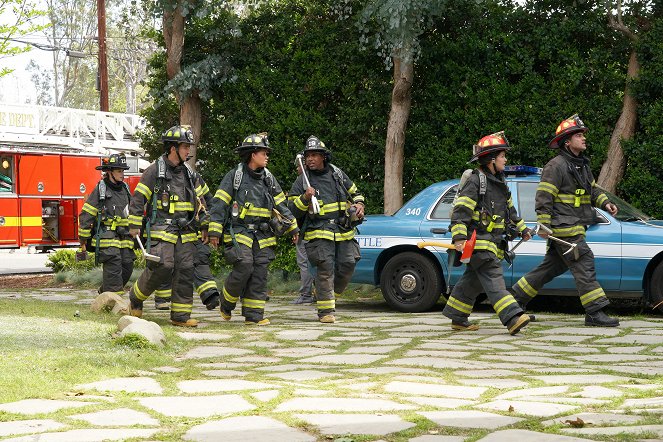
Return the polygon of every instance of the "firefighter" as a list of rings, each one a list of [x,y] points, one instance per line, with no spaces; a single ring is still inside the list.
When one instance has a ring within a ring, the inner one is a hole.
[[[147,261],[145,270],[130,289],[131,315],[142,317],[143,302],[166,280],[172,280],[172,290],[170,316],[172,325],[187,327],[197,327],[198,321],[190,317],[193,303],[193,288],[192,284],[195,248],[195,243],[198,235],[195,225],[199,204],[199,198],[203,193],[204,186],[201,179],[185,161],[194,142],[194,136],[189,126],[174,126],[163,133],[164,154],[145,170],[131,200],[129,220],[131,236],[137,237],[140,233],[144,212],[146,216],[146,236],[151,244],[150,253],[160,256],[160,262]],[[202,234],[203,241],[207,241],[207,234],[203,229]]]
[[[129,225],[126,210],[132,197],[128,186],[124,181],[124,172],[129,168],[124,154],[113,154],[106,158],[102,158],[102,164],[95,169],[104,171],[104,177],[95,187],[85,203],[79,216],[79,234],[81,250],[85,255],[87,247],[86,243],[91,239],[92,246],[96,248],[95,258],[103,266],[103,281],[98,293],[113,292],[123,296],[125,286],[131,276],[136,255],[133,250],[134,242],[129,233]],[[94,229],[94,237],[90,238]]]
[[[285,196],[277,180],[266,167],[271,149],[266,134],[252,134],[245,138],[235,151],[241,159],[241,163],[226,174],[222,180],[213,198],[209,231],[211,245],[216,248],[222,241],[224,248],[224,256],[227,263],[234,267],[224,282],[220,307],[220,314],[224,320],[230,320],[237,301],[241,298],[243,316],[247,325],[267,325],[271,322],[263,316],[267,295],[267,277],[269,264],[275,257],[274,249],[277,235],[294,234],[298,231],[296,221],[287,206]]]
[[[198,176],[203,187],[203,193],[200,199],[198,222],[196,223],[198,228],[198,237],[195,243],[196,250],[194,258],[193,288],[200,298],[201,302],[206,306],[207,310],[214,310],[219,306],[220,300],[220,295],[218,290],[216,281],[213,276],[210,269],[210,257],[211,251],[208,242],[203,242],[202,237],[202,230],[207,230],[209,223],[207,216],[204,221],[200,221],[200,216],[201,212],[207,213],[207,208],[211,206],[212,200],[212,196],[207,185],[199,174]],[[172,291],[171,286],[171,281],[164,281],[159,288],[154,292],[155,296],[155,308],[158,310],[169,310]]]
[[[508,240],[520,235],[525,240],[529,240],[531,235],[523,220],[517,215],[503,172],[507,161],[506,152],[511,148],[502,131],[481,138],[473,148],[475,153],[469,162],[478,161],[479,165],[461,186],[451,214],[451,227],[452,239],[457,253],[462,252],[468,238],[476,231],[476,243],[469,262],[464,273],[454,287],[442,313],[452,320],[452,329],[459,331],[466,330],[473,331],[478,330],[479,326],[469,323],[468,318],[479,293],[485,293],[502,323],[513,336],[529,323],[530,319],[506,288],[501,261],[505,256]]]
[[[306,254],[315,272],[316,302],[319,321],[323,323],[335,323],[335,298],[345,290],[351,278],[360,255],[359,245],[354,238],[356,225],[362,221],[364,216],[364,198],[350,178],[339,168],[331,163],[331,153],[324,143],[315,136],[310,136],[307,141],[304,151],[306,170],[295,180],[289,193],[291,198],[290,205],[296,218],[304,218],[300,235],[305,243]],[[305,183],[308,179],[310,186]]]
[[[585,233],[588,226],[598,223],[594,207],[602,208],[614,216],[618,210],[596,184],[589,166],[589,158],[583,154],[586,149],[585,134],[588,129],[577,114],[560,123],[553,138],[548,145],[553,149],[558,149],[558,153],[543,169],[540,183],[537,189],[535,204],[538,222],[552,230],[552,235],[568,242],[576,244],[577,254],[567,253],[568,246],[549,240],[545,257],[541,264],[524,276],[512,287],[516,298],[523,308],[536,296],[540,288],[557,276],[568,270],[573,274],[582,305],[586,311],[585,326],[615,327],[619,325],[618,319],[609,317],[602,311],[610,303],[596,279],[594,256],[585,239]],[[540,229],[538,235],[545,239],[549,236]]]

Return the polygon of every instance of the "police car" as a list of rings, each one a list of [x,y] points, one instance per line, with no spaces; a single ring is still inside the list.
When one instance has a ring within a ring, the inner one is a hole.
[[[362,259],[358,262],[352,282],[379,285],[386,301],[391,307],[403,312],[420,312],[430,310],[437,302],[442,294],[451,289],[465,268],[449,266],[447,250],[440,247],[418,248],[417,243],[424,241],[451,242],[450,223],[450,212],[460,179],[455,179],[433,184],[417,194],[393,215],[369,215],[360,227],[356,237],[361,248]],[[612,202],[618,206],[619,212],[615,217],[597,208],[599,223],[590,227],[587,232],[587,240],[596,258],[597,279],[609,297],[642,298],[650,307],[663,311],[663,221],[653,220],[639,210],[606,191]],[[519,214],[530,228],[536,227],[535,196],[542,169],[526,166],[506,166],[507,181]],[[504,262],[504,277],[508,288],[542,261],[546,250],[546,242],[536,235],[532,240],[522,243],[515,251],[516,256],[511,266]],[[577,296],[574,279],[568,271],[545,286],[540,294]],[[510,244],[510,250],[515,245],[515,241]]]

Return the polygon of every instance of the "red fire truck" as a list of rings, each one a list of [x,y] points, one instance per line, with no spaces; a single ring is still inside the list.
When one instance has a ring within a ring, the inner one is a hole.
[[[137,115],[102,112],[65,108],[7,104],[0,103],[0,248],[16,248],[30,245],[42,250],[57,247],[78,245],[78,216],[85,201],[103,175],[94,168],[101,164],[101,158],[117,152],[125,152],[130,168],[126,174],[132,193],[147,163],[142,157],[144,153],[139,147],[135,133],[144,126],[143,120]]]

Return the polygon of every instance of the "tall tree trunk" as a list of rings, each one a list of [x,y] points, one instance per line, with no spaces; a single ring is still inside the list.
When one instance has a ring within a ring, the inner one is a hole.
[[[185,20],[181,13],[181,6],[172,11],[164,11],[163,30],[167,53],[166,70],[169,81],[181,72],[181,62],[184,43],[184,34]],[[195,138],[195,143],[192,147],[189,162],[190,165],[195,168],[197,153],[197,147],[200,139],[201,131],[201,118],[202,112],[201,105],[201,101],[197,93],[195,92],[182,100],[182,97],[177,97],[180,104],[180,124],[186,124],[191,125]]]
[[[394,68],[394,82],[391,107],[388,124],[385,151],[384,201],[384,213],[390,215],[396,212],[403,204],[403,173],[405,132],[411,108],[411,89],[413,81],[413,63],[411,59],[403,60],[397,56],[393,56]]]
[[[635,49],[632,49],[629,60],[627,75],[627,79],[624,96],[622,111],[611,136],[606,160],[603,165],[598,180],[598,184],[605,189],[614,193],[618,184],[623,177],[625,170],[626,162],[621,144],[623,140],[630,140],[634,135],[637,118],[637,102],[631,93],[630,82],[638,76],[640,68]]]

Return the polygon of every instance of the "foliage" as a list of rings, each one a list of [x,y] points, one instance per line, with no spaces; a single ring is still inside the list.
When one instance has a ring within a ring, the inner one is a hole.
[[[123,346],[128,347],[134,349],[156,349],[160,348],[156,345],[151,343],[148,339],[141,335],[137,333],[129,333],[125,335],[115,338],[113,342],[114,345]]]
[[[17,46],[17,42],[13,41],[21,37],[46,28],[49,25],[42,25],[37,23],[37,19],[46,13],[38,8],[38,2],[31,0],[0,0],[0,16],[3,17],[0,27],[0,60],[7,57],[30,51],[32,46]],[[2,66],[0,69],[0,77],[11,73],[13,70]]]
[[[88,252],[88,259],[81,261],[76,261],[76,249],[59,249],[51,254],[49,254],[46,266],[52,268],[54,273],[65,272],[69,271],[86,272],[96,268],[93,249]],[[145,269],[145,261],[140,250],[135,251],[137,258],[134,262],[134,269]]]
[[[292,243],[292,237],[288,236],[278,238],[276,247],[275,248],[276,257],[269,267],[271,271],[281,270],[287,273],[296,273],[300,271],[296,261],[296,249]]]

